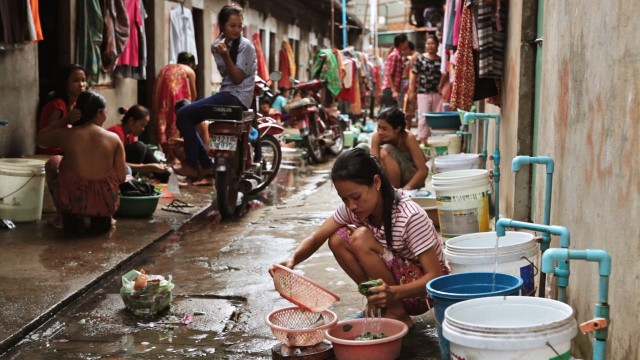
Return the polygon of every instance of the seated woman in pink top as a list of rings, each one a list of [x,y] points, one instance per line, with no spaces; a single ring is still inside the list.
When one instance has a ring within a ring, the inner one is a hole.
[[[112,218],[118,207],[120,198],[119,184],[124,182],[126,176],[124,147],[117,135],[102,128],[106,118],[105,112],[106,100],[100,95],[91,91],[81,93],[78,97],[75,109],[71,111],[70,117],[57,119],[37,134],[37,143],[41,146],[57,146],[63,148],[64,154],[56,173],[47,176],[51,181],[49,185],[57,210],[61,214],[64,230],[73,233],[85,232],[84,224],[85,216],[90,218],[90,232],[101,233],[109,231],[115,223]]]
[[[133,105],[127,110],[119,107],[119,111],[123,116],[121,123],[108,128],[107,130],[117,134],[124,145],[127,165],[133,172],[152,173],[159,181],[167,183],[170,174],[166,165],[162,164],[155,156],[153,152],[148,145],[138,140],[138,136],[144,131],[150,120],[150,113],[148,109],[141,105]]]

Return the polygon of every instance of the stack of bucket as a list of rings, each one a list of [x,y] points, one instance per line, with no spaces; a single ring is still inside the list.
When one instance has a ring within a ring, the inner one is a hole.
[[[439,156],[434,159],[434,172],[439,173],[458,170],[478,169],[480,165],[480,158],[479,154],[469,154],[465,153],[463,154],[455,154],[449,155]]]
[[[45,179],[45,172],[44,161],[32,159],[12,158],[0,159],[0,218],[11,220],[15,222],[29,222],[41,219]]]

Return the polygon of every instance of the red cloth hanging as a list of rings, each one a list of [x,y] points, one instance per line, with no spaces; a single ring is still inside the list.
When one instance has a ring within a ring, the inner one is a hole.
[[[282,79],[278,83],[278,87],[288,87],[286,88],[292,87],[289,77],[291,76],[289,60],[289,56],[284,48],[282,48],[279,53],[279,69],[282,73]]]
[[[457,51],[455,69],[455,79],[453,85],[451,97],[451,110],[455,109],[470,110],[473,102],[475,86],[475,75],[472,38],[472,15],[471,11],[468,7],[464,7],[462,15],[459,41],[459,45]]]
[[[261,41],[259,33],[254,33],[252,36],[254,46],[256,51],[257,63],[257,75],[264,80],[267,80],[269,77],[269,73],[261,43]]]

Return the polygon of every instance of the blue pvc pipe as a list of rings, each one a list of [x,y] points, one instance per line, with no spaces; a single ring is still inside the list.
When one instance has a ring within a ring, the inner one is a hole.
[[[506,228],[517,228],[549,233],[560,237],[560,246],[564,249],[568,249],[570,245],[570,237],[569,230],[565,227],[554,225],[546,225],[523,222],[505,218],[497,220],[496,225],[496,232],[497,236],[505,236],[506,232]],[[558,286],[558,300],[567,303],[566,292],[566,288],[568,285],[568,280],[570,273],[569,260],[559,262],[558,268],[555,272],[558,278],[557,282]]]
[[[347,15],[346,0],[342,0],[342,20],[343,40],[343,49],[344,49],[348,46],[347,41]]]
[[[548,156],[539,156],[535,157],[525,156],[516,156],[512,161],[512,172],[518,172],[522,164],[541,164],[545,165],[546,173],[545,196],[543,220],[543,224],[550,225],[550,211],[553,175],[554,169],[554,160]],[[548,232],[542,232],[542,240],[540,245],[541,253],[542,254],[550,247],[551,237]],[[540,274],[540,279],[538,293],[539,297],[544,297],[546,284],[546,273]]]
[[[463,125],[467,125],[476,120],[486,120],[495,119],[495,136],[493,156],[494,167],[493,172],[495,196],[494,195],[495,205],[495,214],[494,216],[496,223],[499,219],[500,214],[499,201],[499,191],[500,171],[499,166],[501,157],[499,147],[499,131],[500,115],[496,113],[485,113],[465,112],[463,119]],[[483,149],[481,154],[486,166],[487,156],[488,128],[488,121],[485,121],[484,126],[484,138]]]
[[[595,308],[595,318],[605,318],[608,325],[610,321],[608,299],[609,277],[611,273],[611,257],[607,251],[598,249],[574,250],[554,248],[546,251],[542,257],[542,271],[546,273],[554,272],[554,261],[561,263],[570,259],[582,259],[588,261],[598,262],[599,266],[598,270],[599,274],[599,298]],[[606,342],[608,335],[608,326],[594,331],[594,338],[593,360],[606,360]]]

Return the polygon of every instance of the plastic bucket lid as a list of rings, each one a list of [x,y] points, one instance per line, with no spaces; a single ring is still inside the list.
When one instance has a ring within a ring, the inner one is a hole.
[[[443,327],[443,334],[450,342],[471,348],[484,349],[512,350],[542,348],[547,347],[547,343],[553,346],[569,341],[577,334],[577,324],[574,318],[573,309],[568,305],[555,300],[535,297],[517,296],[499,296],[473,299],[452,305],[446,309]]]
[[[496,261],[495,254],[496,250],[495,246],[497,237],[496,232],[478,232],[454,237],[446,241],[444,252],[448,261],[457,264],[491,264]],[[506,263],[520,260],[522,256],[533,257],[537,255],[538,251],[537,245],[532,234],[523,232],[507,231],[505,236],[499,238],[498,243],[498,263]]]

